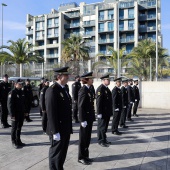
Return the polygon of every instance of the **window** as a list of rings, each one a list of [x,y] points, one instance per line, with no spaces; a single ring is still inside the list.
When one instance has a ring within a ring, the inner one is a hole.
[[[48,29],[47,31],[47,35],[51,35],[52,33],[52,29]]]
[[[113,29],[114,27],[114,23],[112,22],[108,22],[108,30],[111,31],[115,29]]]
[[[36,30],[39,30],[40,26],[40,22],[36,22]]]
[[[119,24],[119,30],[124,30],[124,21],[120,21]]]
[[[55,18],[54,21],[54,23],[58,23],[59,22],[58,18]]]
[[[134,9],[128,9],[128,18],[134,18]]]
[[[100,32],[104,31],[104,23],[99,23],[99,32]]]
[[[52,26],[52,19],[48,19],[47,22],[47,26],[50,27]]]
[[[39,38],[40,36],[40,32],[36,32],[36,38]]]
[[[104,20],[104,11],[100,11],[99,14],[99,20]]]
[[[124,10],[119,10],[119,18],[122,19],[124,18]]]
[[[134,29],[134,20],[129,20],[128,23],[128,28],[130,29]]]
[[[114,17],[114,10],[108,10],[108,19],[113,19]]]

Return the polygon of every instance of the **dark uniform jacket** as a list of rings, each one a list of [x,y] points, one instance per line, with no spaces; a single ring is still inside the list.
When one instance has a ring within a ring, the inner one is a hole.
[[[38,93],[40,98],[40,93],[42,89],[44,86],[43,82],[42,84],[41,82],[38,86]]]
[[[122,107],[125,107],[126,106],[127,108],[128,104],[128,96],[127,87],[126,89],[123,85],[121,88],[122,98]]]
[[[95,90],[93,85],[91,85],[90,88],[89,88],[93,96],[93,101],[95,98]]]
[[[116,111],[114,110],[119,108],[119,111],[122,107],[122,98],[121,89],[116,86],[115,86],[112,91],[112,95],[113,105],[113,111]]]
[[[95,118],[94,107],[93,94],[88,87],[84,85],[79,91],[78,96],[78,104],[79,118],[80,122],[85,122],[83,121],[92,122],[96,119]]]
[[[0,84],[0,101],[3,102],[7,102],[8,94],[11,90],[11,85],[7,82],[6,84],[3,80]]]
[[[28,113],[30,110],[33,98],[32,88],[31,85],[25,85],[23,88],[24,93],[25,97],[25,113]]]
[[[24,118],[24,109],[25,111],[24,105],[25,107],[24,102],[25,98],[24,94],[22,90],[17,90],[19,89],[15,88],[13,90],[9,92],[8,96],[8,100],[7,104],[8,110],[11,116],[11,117],[15,117],[16,120],[20,120]]]
[[[136,98],[139,102],[140,99],[140,96],[139,89],[135,84],[133,87],[134,101]]]
[[[111,116],[112,114],[112,95],[110,89],[102,84],[97,88],[96,93],[96,102],[97,110],[97,114],[102,114],[102,118],[107,118]]]
[[[134,102],[134,98],[133,89],[130,85],[127,86],[128,96],[128,103],[133,102]]]
[[[78,101],[78,93],[81,87],[81,83],[77,81],[73,83],[72,86],[72,97],[73,101]]]
[[[71,134],[72,132],[72,110],[71,97],[68,92],[66,94],[66,90],[60,86],[56,81],[55,83],[46,90],[45,97],[45,103],[47,114],[48,121],[47,128],[47,133],[50,135],[58,133],[63,134]]]
[[[46,111],[45,102],[45,96],[46,90],[47,90],[49,86],[44,86],[40,93],[40,104],[42,111]]]

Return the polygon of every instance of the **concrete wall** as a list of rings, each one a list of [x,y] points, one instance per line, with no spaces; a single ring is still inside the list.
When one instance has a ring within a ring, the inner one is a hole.
[[[170,109],[170,82],[166,81],[162,81],[164,82],[139,82],[139,87],[141,95],[141,100],[139,106],[139,107],[146,108],[163,109]],[[94,86],[96,90],[101,83],[100,79],[99,81],[94,81]],[[111,91],[115,85],[114,81],[113,83],[112,81],[109,87]],[[71,95],[71,84],[74,83],[70,81],[68,84],[69,85],[70,93]]]

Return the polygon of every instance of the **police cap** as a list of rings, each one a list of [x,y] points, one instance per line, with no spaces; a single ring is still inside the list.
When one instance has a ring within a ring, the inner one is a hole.
[[[15,83],[20,84],[24,83],[23,82],[21,79],[17,79],[16,81],[15,79]]]
[[[123,79],[121,78],[118,78],[114,79],[114,82],[121,81]]]
[[[64,67],[60,68],[54,68],[53,70],[55,75],[56,74],[64,74],[68,75],[69,74],[68,69],[70,67]]]
[[[5,74],[2,76],[8,78],[9,77],[8,74]]]
[[[92,76],[93,72],[89,72],[84,74],[80,77],[83,78],[95,78]]]
[[[103,79],[109,79],[110,74],[108,73],[99,78],[102,80]]]

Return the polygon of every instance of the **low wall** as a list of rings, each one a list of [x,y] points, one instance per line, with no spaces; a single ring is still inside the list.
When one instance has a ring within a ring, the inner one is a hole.
[[[139,105],[139,107],[145,108],[160,109],[170,109],[170,82],[168,81],[164,81],[160,82],[160,81],[158,82],[139,82],[139,86],[141,99]],[[101,83],[101,81],[95,81],[93,84],[96,90]],[[112,90],[116,83],[112,82],[111,83],[109,86],[110,90]],[[68,84],[69,85],[70,93],[71,95],[71,86],[73,82],[70,81]]]

